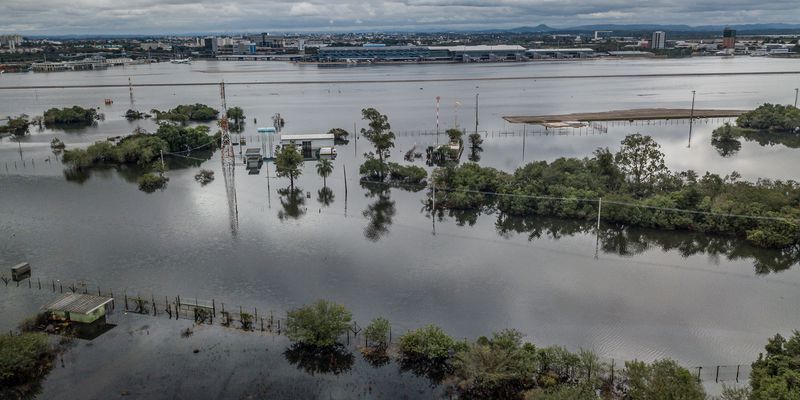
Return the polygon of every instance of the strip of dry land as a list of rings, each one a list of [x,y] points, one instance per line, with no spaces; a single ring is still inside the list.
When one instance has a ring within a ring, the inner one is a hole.
[[[557,123],[565,123],[577,121],[583,122],[602,121],[625,121],[644,120],[675,119],[704,118],[738,117],[748,111],[746,110],[697,109],[679,109],[657,108],[646,108],[644,109],[616,110],[601,112],[593,112],[552,115],[524,116],[504,116],[503,118],[510,123],[540,124]]]

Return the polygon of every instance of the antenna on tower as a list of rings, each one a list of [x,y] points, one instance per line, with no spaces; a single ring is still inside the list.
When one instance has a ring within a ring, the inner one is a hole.
[[[235,164],[235,159],[231,136],[229,130],[224,80],[220,84],[220,93],[222,109],[222,116],[219,122],[219,124],[221,131],[221,139],[220,148],[222,152],[222,156],[221,159],[223,166],[229,166],[233,167]]]

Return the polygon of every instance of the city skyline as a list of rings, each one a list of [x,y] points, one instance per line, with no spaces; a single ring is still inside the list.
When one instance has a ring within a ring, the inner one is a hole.
[[[34,35],[61,34],[138,34],[147,35],[172,33],[273,31],[278,32],[333,32],[383,30],[403,30],[407,31],[503,29],[544,24],[556,28],[603,24],[647,24],[726,25],[792,22],[800,20],[800,11],[794,1],[779,0],[767,3],[747,0],[692,2],[688,1],[657,1],[645,3],[621,0],[588,1],[506,0],[487,2],[471,0],[413,0],[386,2],[374,1],[279,1],[259,2],[252,0],[190,1],[186,0],[80,1],[67,4],[54,0],[6,0],[0,18],[0,33],[16,33]]]

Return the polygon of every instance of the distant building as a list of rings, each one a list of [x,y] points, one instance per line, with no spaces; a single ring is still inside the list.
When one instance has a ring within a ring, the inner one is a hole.
[[[6,46],[12,48],[21,45],[23,41],[23,37],[20,35],[14,34],[12,35],[0,35],[0,46]]]
[[[594,31],[594,38],[595,40],[606,39],[610,38],[613,32],[614,31]]]
[[[651,49],[664,49],[666,46],[666,33],[663,31],[656,31],[652,33]]]
[[[729,27],[726,27],[723,31],[723,48],[728,49],[734,49],[736,42],[736,30]]]
[[[247,38],[251,41],[255,43],[257,47],[279,49],[286,47],[286,39],[282,36],[274,36],[267,33],[260,33],[262,34],[248,36]]]
[[[218,42],[216,37],[206,37],[203,41],[203,46],[205,51],[210,53],[215,54],[218,52]]]
[[[256,54],[256,48],[257,48],[256,44],[249,41],[240,41],[234,45],[234,53],[237,54],[250,54],[248,55]]]
[[[172,46],[168,44],[160,43],[162,42],[146,42],[140,44],[140,49],[145,51],[154,50],[159,50],[170,51],[172,50]]]

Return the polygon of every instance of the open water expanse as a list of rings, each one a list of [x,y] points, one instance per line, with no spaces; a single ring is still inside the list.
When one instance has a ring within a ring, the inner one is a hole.
[[[435,97],[441,95],[440,130],[458,125],[469,132],[475,129],[475,94],[479,94],[479,131],[485,136],[480,163],[509,171],[529,161],[588,156],[599,146],[616,150],[626,133],[650,134],[661,144],[670,169],[726,174],[736,170],[746,179],[800,179],[800,150],[780,143],[763,145],[743,140],[740,151],[723,158],[710,143],[711,131],[724,120],[696,121],[690,141],[688,121],[655,121],[556,131],[504,123],[502,116],[661,107],[690,108],[693,89],[697,91],[696,108],[751,109],[765,102],[790,104],[800,83],[800,60],[756,58],[698,58],[677,60],[644,60],[455,65],[410,65],[337,68],[282,63],[196,62],[190,65],[154,64],[95,71],[41,74],[4,74],[0,79],[0,117],[19,114],[40,115],[48,108],[76,105],[99,107],[106,119],[93,127],[77,130],[37,130],[20,142],[0,138],[0,264],[4,270],[21,260],[31,262],[36,280],[84,281],[113,289],[146,295],[209,299],[278,313],[321,298],[346,304],[361,324],[381,315],[392,321],[395,333],[434,322],[456,337],[473,339],[503,328],[518,328],[536,344],[592,349],[605,359],[655,359],[669,356],[688,366],[746,364],[755,359],[769,336],[800,328],[800,267],[797,259],[731,239],[680,232],[622,229],[604,224],[598,233],[592,223],[539,218],[499,224],[497,215],[442,213],[433,220],[422,204],[427,192],[393,189],[381,196],[358,184],[358,167],[369,144],[361,138],[339,147],[334,173],[327,181],[335,196],[327,206],[317,199],[323,184],[310,161],[296,185],[310,195],[290,200],[278,193],[289,181],[275,178],[273,165],[266,164],[259,175],[249,175],[239,163],[235,175],[235,205],[229,201],[217,153],[206,162],[172,160],[167,189],[150,194],[137,190],[135,171],[109,169],[67,179],[63,165],[48,147],[51,139],[58,136],[70,149],[131,132],[137,126],[154,131],[154,121],[125,121],[125,109],[169,109],[179,104],[204,103],[219,108],[218,86],[133,87],[133,107],[126,84],[209,82],[272,82],[268,84],[227,84],[227,105],[243,107],[248,119],[243,135],[253,144],[258,126],[271,126],[270,116],[278,112],[286,119],[285,133],[320,133],[335,127],[361,129],[360,109],[373,106],[387,115],[398,137],[391,157],[400,163],[406,151],[436,143],[436,130]],[[43,398],[65,393],[88,398],[104,398],[104,390],[171,399],[179,389],[157,390],[185,377],[195,383],[218,378],[197,372],[215,368],[220,359],[247,374],[211,385],[212,395],[233,386],[237,397],[257,393],[302,393],[302,397],[391,397],[393,387],[411,397],[431,394],[428,385],[391,365],[377,370],[363,366],[359,355],[351,373],[313,378],[286,363],[266,372],[252,360],[262,349],[259,335],[246,336],[211,326],[189,339],[180,338],[181,323],[137,317],[96,340],[96,346],[78,345],[43,385]],[[10,329],[49,299],[51,294],[11,286],[0,290],[0,328]],[[72,384],[87,367],[112,364],[98,379],[97,392],[82,392]],[[201,166],[217,171],[217,180],[203,187],[192,178]],[[285,348],[284,339],[269,338],[269,363]],[[123,85],[119,87],[12,89],[19,86]],[[235,386],[243,377],[265,383],[256,391]],[[221,344],[208,354],[191,358],[191,347]],[[173,367],[164,360],[167,350],[187,354]],[[791,74],[707,75],[740,72],[796,72]],[[393,83],[362,83],[358,80],[407,80]],[[704,74],[681,76],[636,76],[655,74]],[[286,385],[288,379],[315,383]],[[501,76],[527,79],[488,80]],[[628,75],[612,79],[595,75]]]

